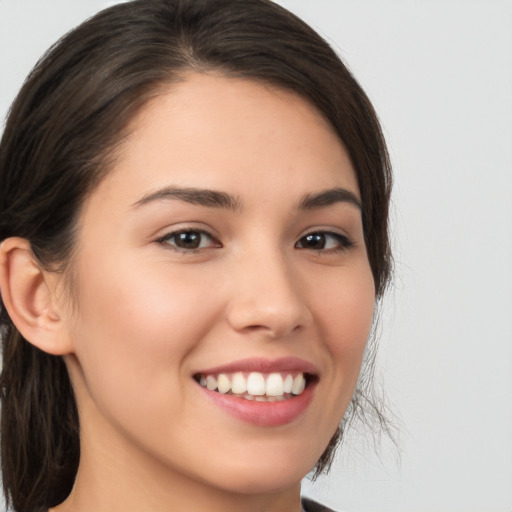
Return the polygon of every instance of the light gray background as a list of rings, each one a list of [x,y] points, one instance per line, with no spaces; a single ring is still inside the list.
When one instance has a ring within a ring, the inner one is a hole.
[[[395,240],[396,274],[394,287],[387,299],[381,338],[380,369],[385,390],[401,419],[401,458],[385,443],[380,456],[355,432],[329,477],[311,486],[306,482],[303,490],[337,509],[361,512],[512,512],[512,1],[503,0],[280,0],[282,4],[300,15],[336,46],[370,96],[382,120],[391,151],[396,180],[393,201],[393,235]],[[3,118],[11,100],[38,56],[58,37],[101,7],[115,3],[101,0],[0,0],[0,114]]]

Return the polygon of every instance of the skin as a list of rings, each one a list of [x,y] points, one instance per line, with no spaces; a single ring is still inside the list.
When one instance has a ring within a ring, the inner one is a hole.
[[[299,511],[300,480],[315,465],[340,421],[353,393],[372,321],[375,297],[374,284],[365,248],[360,208],[346,199],[321,207],[299,209],[305,195],[340,187],[359,197],[356,177],[344,146],[318,111],[296,95],[253,82],[210,74],[192,74],[150,101],[133,122],[112,172],[100,183],[87,200],[80,218],[72,268],[74,279],[73,306],[57,277],[47,278],[53,313],[59,322],[58,346],[62,348],[77,398],[81,424],[82,457],[76,484],[69,498],[54,511],[169,511]],[[199,370],[253,357],[272,359],[289,356],[301,357],[318,368],[318,381],[308,408],[291,423],[270,427],[243,422],[209,401],[192,377]],[[203,188],[226,193],[237,199],[236,209],[194,204],[175,198],[146,199],[165,187]],[[174,238],[164,236],[182,229],[207,231],[198,250],[177,249]],[[334,235],[325,236],[326,247],[306,247],[303,237],[312,232],[335,232],[353,242],[349,248]]]

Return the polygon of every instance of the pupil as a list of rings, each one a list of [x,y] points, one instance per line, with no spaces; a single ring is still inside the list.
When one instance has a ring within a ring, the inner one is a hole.
[[[190,249],[198,248],[200,244],[200,234],[195,232],[184,232],[177,235],[176,243],[178,247]]]
[[[325,247],[325,237],[323,234],[315,233],[314,234],[310,234],[306,236],[306,245],[310,248],[321,249]]]

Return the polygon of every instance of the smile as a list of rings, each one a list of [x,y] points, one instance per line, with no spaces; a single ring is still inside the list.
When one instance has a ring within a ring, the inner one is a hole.
[[[244,422],[263,427],[274,427],[292,423],[305,414],[313,398],[317,385],[320,380],[320,374],[317,367],[309,361],[295,357],[285,357],[277,359],[252,358],[235,361],[211,368],[196,371],[193,376],[201,395],[217,408]]]
[[[273,402],[286,400],[303,393],[310,378],[305,372],[277,372],[267,373],[254,371],[252,372],[238,372],[230,373],[202,374],[197,374],[193,377],[203,388],[223,394],[232,395],[245,400],[253,400],[263,402]]]

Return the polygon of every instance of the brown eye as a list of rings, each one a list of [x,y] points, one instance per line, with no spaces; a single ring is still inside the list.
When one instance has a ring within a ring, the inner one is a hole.
[[[201,233],[188,231],[190,232],[185,232],[179,233],[174,236],[176,246],[185,249],[196,249],[200,247],[203,235]]]
[[[305,249],[317,251],[339,251],[347,249],[353,245],[349,238],[339,233],[327,232],[320,231],[310,233],[300,238],[294,247],[301,249]]]
[[[220,247],[219,243],[215,241],[211,235],[204,231],[198,230],[180,230],[166,235],[158,240],[160,243],[169,245],[179,250],[186,251],[192,251],[212,247]]]
[[[321,233],[314,233],[305,236],[301,240],[301,247],[310,249],[321,250],[325,248],[326,238],[325,234]]]

